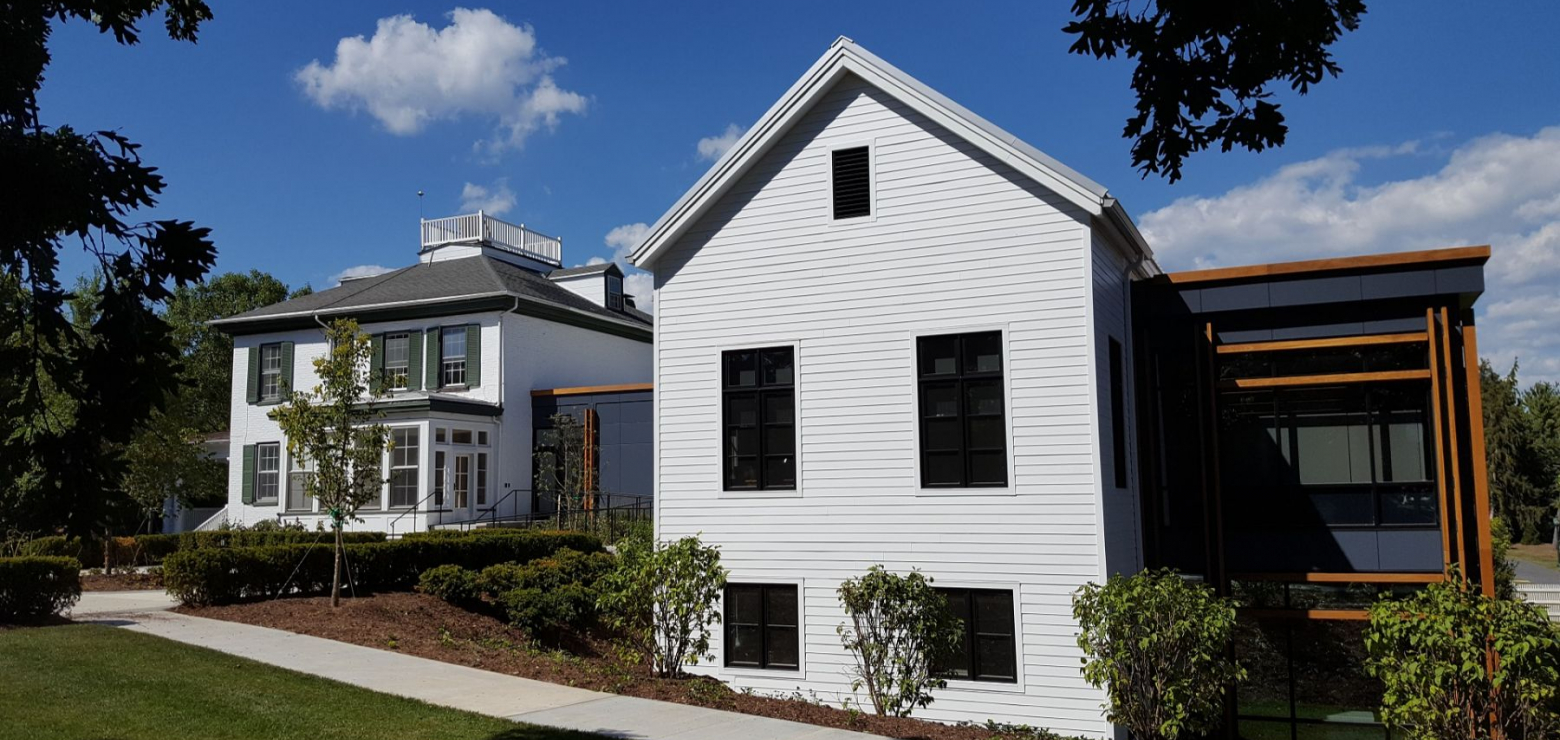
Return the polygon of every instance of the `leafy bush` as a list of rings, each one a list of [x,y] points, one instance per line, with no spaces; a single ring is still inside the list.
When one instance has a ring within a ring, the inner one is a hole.
[[[104,561],[102,542],[78,537],[55,536],[38,537],[24,544],[20,548],[21,556],[58,557],[74,558],[81,567],[99,567]]]
[[[420,576],[417,590],[460,607],[470,609],[481,605],[483,592],[481,576],[477,572],[457,565],[446,564],[424,571]]]
[[[23,556],[10,558],[0,558],[0,622],[23,620],[56,614],[71,606],[79,599],[81,592],[79,561],[69,557]]]
[[[619,565],[602,581],[603,592],[598,605],[610,625],[624,632],[648,658],[658,676],[675,677],[685,664],[696,664],[699,659],[714,659],[709,650],[710,626],[721,621],[716,605],[726,582],[726,570],[721,566],[718,547],[703,545],[697,537],[688,537],[659,547],[642,532],[618,542]]]
[[[507,563],[490,566],[479,573],[454,566],[445,566],[424,572],[418,589],[461,607],[500,613],[513,625],[525,630],[534,637],[553,638],[564,628],[586,626],[596,617],[600,579],[614,567],[614,557],[604,552],[584,553],[564,547],[552,555],[525,563]]]
[[[846,650],[854,657],[852,691],[866,689],[877,715],[909,716],[915,707],[924,707],[932,702],[931,690],[947,684],[932,673],[937,660],[953,650],[960,638],[961,622],[951,614],[946,598],[932,587],[932,581],[915,570],[905,577],[887,571],[880,565],[873,565],[865,575],[843,581],[837,593],[852,626],[841,625],[836,629]]]
[[[164,583],[169,593],[190,605],[230,603],[240,599],[327,593],[335,570],[332,549],[324,542],[319,545],[290,545],[179,550],[163,562]],[[416,586],[423,571],[442,565],[454,565],[476,570],[498,563],[534,560],[566,547],[584,552],[600,552],[603,548],[597,539],[583,534],[531,532],[522,536],[423,538],[347,545],[344,553],[356,590],[408,590]]]
[[[1229,647],[1236,621],[1236,602],[1217,595],[1212,588],[1183,579],[1173,571],[1166,569],[1127,576],[1112,575],[1103,586],[1088,583],[1073,596],[1073,614],[1081,629],[1077,642],[1084,655],[1083,675],[1089,683],[1107,691],[1106,719],[1122,725],[1139,740],[1163,740],[1204,735],[1221,724],[1226,690],[1245,677],[1245,670],[1230,656]]]
[[[1504,520],[1498,516],[1491,519],[1493,565],[1497,598],[1511,600],[1519,598],[1515,585],[1516,575],[1516,565],[1509,555],[1512,539]]]
[[[1431,585],[1402,599],[1384,598],[1372,605],[1365,640],[1368,672],[1384,682],[1382,716],[1387,725],[1422,740],[1481,740],[1495,737],[1536,739],[1560,734],[1560,638],[1543,608],[1521,601],[1487,597],[1453,571],[1446,582]]]

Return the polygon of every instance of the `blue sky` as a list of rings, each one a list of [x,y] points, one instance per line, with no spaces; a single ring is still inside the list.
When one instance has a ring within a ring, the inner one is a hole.
[[[80,22],[58,28],[41,103],[46,123],[122,130],[171,182],[156,215],[191,219],[214,230],[219,271],[265,269],[289,283],[329,287],[349,267],[407,265],[415,259],[419,188],[428,217],[453,214],[476,202],[507,208],[502,217],[563,237],[567,263],[615,255],[638,224],[654,221],[709,165],[699,142],[751,124],[841,33],[1111,189],[1140,221],[1167,269],[1493,241],[1490,290],[1483,299],[1486,349],[1502,362],[1521,355],[1526,376],[1560,378],[1560,161],[1560,64],[1553,45],[1560,3],[1521,2],[1500,8],[1466,2],[1373,2],[1361,28],[1335,48],[1345,73],[1300,98],[1281,96],[1291,129],[1288,145],[1265,153],[1198,154],[1177,184],[1138,177],[1119,131],[1132,106],[1129,63],[1068,55],[1067,3],[793,3],[502,3],[456,18],[453,5],[428,3],[218,3],[198,45],[170,42],[150,23],[141,46],[124,49]]]

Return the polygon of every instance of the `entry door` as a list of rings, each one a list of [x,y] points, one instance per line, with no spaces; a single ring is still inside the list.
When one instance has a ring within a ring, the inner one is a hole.
[[[471,454],[454,454],[453,459],[453,466],[450,476],[452,507],[456,512],[469,513],[472,506],[472,498],[471,494],[473,473]]]

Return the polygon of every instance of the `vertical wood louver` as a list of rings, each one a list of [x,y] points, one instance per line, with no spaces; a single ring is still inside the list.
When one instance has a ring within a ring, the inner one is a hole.
[[[866,146],[847,148],[832,151],[833,216],[835,220],[861,217],[871,215],[872,200],[871,195],[870,148]]]

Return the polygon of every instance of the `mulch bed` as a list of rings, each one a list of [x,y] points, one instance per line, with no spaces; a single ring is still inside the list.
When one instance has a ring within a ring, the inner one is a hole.
[[[879,717],[869,713],[856,713],[809,701],[741,693],[709,678],[661,679],[651,676],[648,667],[611,641],[595,635],[570,635],[559,648],[533,646],[525,634],[490,616],[466,611],[424,594],[390,593],[360,598],[343,598],[339,611],[331,612],[328,598],[293,598],[205,608],[177,607],[181,613],[263,626],[575,687],[719,709],[907,739],[928,740],[983,740],[1036,737],[1032,735],[998,734],[984,727],[950,725],[907,718]]]
[[[82,591],[163,590],[162,576],[158,573],[147,573],[129,572],[127,573],[101,574],[89,574],[81,576]]]

